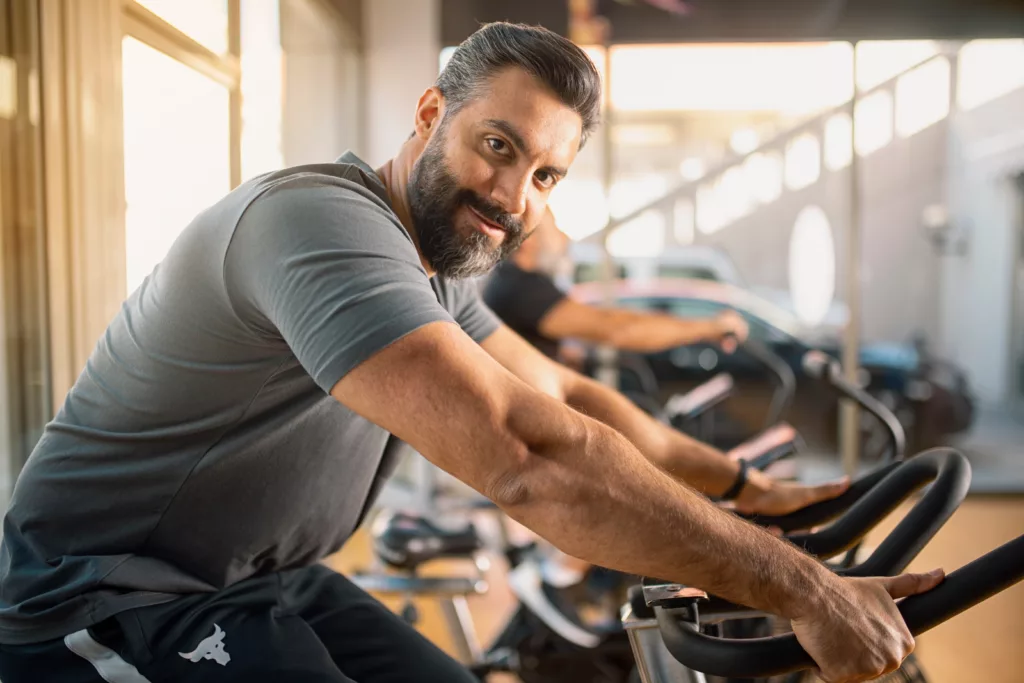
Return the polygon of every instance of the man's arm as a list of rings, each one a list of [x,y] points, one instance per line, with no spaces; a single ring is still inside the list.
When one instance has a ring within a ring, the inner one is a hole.
[[[747,327],[741,316],[729,311],[713,318],[699,319],[685,319],[665,314],[620,308],[598,307],[565,298],[550,309],[539,321],[538,330],[545,336],[552,339],[573,338],[614,347],[618,349],[641,352],[657,351],[702,342],[718,342],[731,333],[742,340],[747,336]]]
[[[707,495],[716,496],[726,492],[736,480],[740,465],[725,454],[651,418],[621,394],[550,360],[504,325],[481,344],[488,353],[511,372],[528,384],[565,402],[579,411],[612,427],[623,435],[647,458],[673,476]],[[749,471],[747,483],[736,502],[740,510],[771,514],[785,514],[819,501],[837,496],[846,488],[843,483],[811,487],[781,484],[755,471]]]
[[[828,574],[818,563],[757,528],[721,511],[653,465],[621,434],[602,423],[573,410],[555,398],[535,390],[503,368],[452,324],[433,322],[371,357],[337,383],[331,394],[348,407],[400,437],[433,462],[496,502],[506,513],[568,553],[607,567],[687,582],[749,605],[794,617]]]
[[[506,513],[571,555],[611,568],[695,585],[728,599],[790,618],[801,642],[822,668],[824,679],[834,681],[868,680],[895,669],[913,648],[913,641],[892,599],[936,586],[941,576],[907,575],[893,579],[843,580],[786,542],[718,508],[646,460],[622,434],[524,383],[502,367],[453,323],[428,323],[370,357],[338,381],[331,393],[338,401],[404,440],[431,461],[495,501]]]

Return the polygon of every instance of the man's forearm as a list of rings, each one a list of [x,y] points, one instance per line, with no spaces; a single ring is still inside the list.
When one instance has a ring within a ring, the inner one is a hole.
[[[531,453],[519,470],[513,495],[502,506],[510,515],[570,554],[610,568],[671,580],[698,587],[737,602],[790,617],[798,616],[827,582],[828,573],[819,563],[760,529],[718,508],[652,464],[622,435],[607,426],[579,415],[567,419],[576,422],[575,428],[566,430],[553,406],[544,414],[531,417],[530,432],[551,435],[533,440]],[[572,436],[583,430],[585,437]]]
[[[609,343],[616,348],[639,352],[656,351],[717,339],[721,332],[713,319],[684,319],[664,314],[623,310],[616,310],[614,316],[608,327],[610,338]]]
[[[697,441],[660,423],[642,411],[622,395],[595,381],[567,370],[563,384],[566,402],[577,410],[611,427],[625,436],[645,456],[668,473],[707,495],[720,495],[731,487],[738,475],[738,465],[717,449]]]

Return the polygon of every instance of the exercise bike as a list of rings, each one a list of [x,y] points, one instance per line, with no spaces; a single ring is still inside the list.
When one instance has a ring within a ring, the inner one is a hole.
[[[762,613],[710,596],[698,589],[652,580],[636,586],[623,610],[623,621],[638,661],[634,680],[643,683],[706,683],[713,680],[803,680],[804,673],[815,665],[792,634],[745,640],[721,638],[722,625],[737,619],[770,618]],[[965,458],[951,449],[932,449],[902,463],[887,465],[885,478],[832,527],[835,543],[850,544],[859,529],[872,525],[914,489],[930,480],[935,482],[907,516],[864,563],[838,572],[848,576],[891,576],[901,572],[948,519],[965,496],[971,474]],[[915,637],[1024,579],[1024,535],[949,574],[941,585],[927,593],[904,599],[897,606]],[[908,680],[908,674],[901,669],[897,679]]]

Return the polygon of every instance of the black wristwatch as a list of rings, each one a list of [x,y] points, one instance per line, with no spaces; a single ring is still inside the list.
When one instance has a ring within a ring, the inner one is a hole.
[[[749,463],[744,459],[739,459],[739,470],[736,478],[732,486],[724,493],[719,498],[719,500],[726,501],[734,500],[739,496],[747,481],[747,476],[749,467]]]

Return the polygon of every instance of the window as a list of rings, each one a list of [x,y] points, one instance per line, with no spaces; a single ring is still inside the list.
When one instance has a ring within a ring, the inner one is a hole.
[[[695,236],[695,219],[694,204],[692,200],[683,196],[677,200],[674,207],[673,216],[673,220],[674,234],[677,242],[682,245],[688,245],[694,242]]]
[[[179,31],[200,43],[216,54],[226,54],[228,50],[229,31],[228,0],[134,0],[139,4],[158,16]]]
[[[928,40],[888,40],[884,41],[863,41],[857,44],[857,75],[858,87],[862,90],[868,90],[885,82],[906,70],[938,54],[938,43]]]
[[[852,49],[847,42],[776,45],[622,45],[613,47],[611,55],[612,76],[609,97],[617,111],[667,111],[690,110],[715,111],[781,111],[799,113],[819,111],[846,102],[852,94],[850,79],[835,76],[851,73]]]
[[[720,193],[717,192],[717,184],[703,183],[698,186],[696,197],[696,206],[695,213],[697,229],[704,234],[712,234],[725,226],[727,221],[720,197]]]
[[[820,173],[821,150],[817,137],[809,133],[805,133],[793,139],[786,147],[785,160],[785,178],[786,186],[792,190],[798,190],[810,186],[818,180]]]
[[[836,171],[846,167],[851,163],[853,154],[852,135],[852,122],[850,116],[846,113],[839,113],[832,116],[827,120],[824,133],[825,145],[825,166],[832,171]]]
[[[893,137],[893,98],[889,92],[882,90],[867,96],[858,102],[855,113],[856,119],[855,148],[858,155],[865,156],[884,147],[890,143]]]
[[[581,240],[604,228],[609,218],[606,198],[601,182],[594,179],[582,179],[570,176],[558,184],[549,199],[549,205],[556,218],[559,228],[573,240]]]
[[[714,316],[722,311],[724,307],[721,303],[697,299],[684,299],[680,298],[663,300],[655,304],[655,307],[678,317],[685,318],[701,318]]]
[[[612,231],[607,240],[607,247],[610,254],[617,258],[644,258],[655,257],[664,249],[666,228],[666,220],[664,214],[657,210],[649,210],[634,219]]]
[[[791,236],[789,248],[789,277],[790,289],[796,314],[805,323],[814,325],[824,320],[832,303],[835,290],[835,272],[836,268],[834,240],[830,224],[824,211],[816,206],[807,206],[797,217]]]
[[[896,133],[902,137],[908,137],[945,118],[949,114],[950,96],[950,62],[944,57],[938,57],[906,73],[898,79],[895,90],[896,94],[895,125]]]
[[[659,278],[697,279],[711,281],[719,281],[717,275],[712,269],[695,266],[671,265],[660,265],[657,270],[657,274]]]
[[[967,43],[960,51],[957,93],[957,106],[963,110],[969,110],[993,100],[1018,88],[1024,87],[1024,39],[1016,40],[978,40]]]
[[[778,152],[766,152],[752,154],[744,163],[744,170],[752,197],[761,204],[768,204],[775,201],[781,196],[783,188],[784,167],[782,155]]]
[[[214,203],[231,189],[230,164],[229,89],[131,36],[123,39],[123,79],[125,162],[127,288],[132,292],[164,256],[176,237],[201,210]]]
[[[129,292],[137,287],[166,254],[174,240],[199,212],[214,203],[245,178],[282,167],[282,62],[278,0],[245,3],[226,0],[137,0],[124,3],[125,35],[122,42],[122,88],[126,214],[125,219],[126,286]]]

